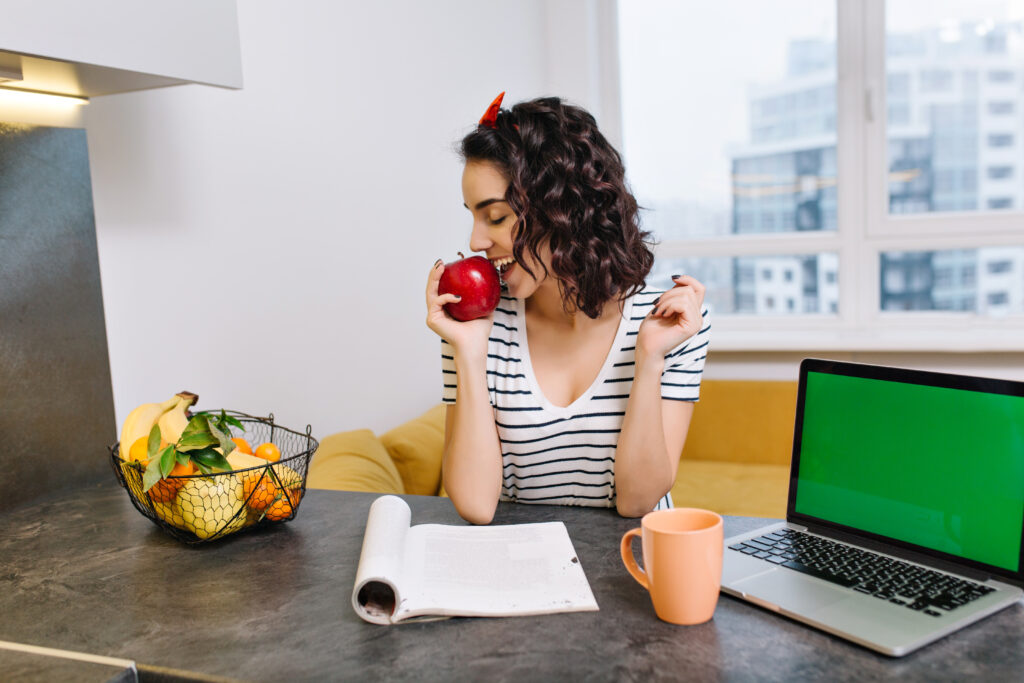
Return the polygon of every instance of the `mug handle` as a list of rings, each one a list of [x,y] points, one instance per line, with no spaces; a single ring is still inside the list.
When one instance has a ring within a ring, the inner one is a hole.
[[[621,556],[626,568],[635,580],[646,589],[650,590],[646,572],[639,567],[634,557],[632,550],[632,541],[633,537],[640,537],[642,533],[642,528],[635,528],[626,532],[622,538],[621,543]]]

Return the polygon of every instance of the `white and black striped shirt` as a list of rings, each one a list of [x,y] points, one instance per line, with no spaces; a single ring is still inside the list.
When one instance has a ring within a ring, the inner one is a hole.
[[[533,373],[527,341],[523,300],[505,297],[500,300],[489,337],[486,375],[502,453],[503,469],[502,501],[608,507],[615,506],[614,472],[616,447],[634,376],[636,338],[640,325],[663,290],[643,290],[627,300],[611,351],[592,386],[568,407],[553,406],[544,396]],[[700,332],[668,353],[660,391],[664,400],[697,401],[708,344],[710,325],[706,306]],[[456,374],[452,347],[442,339],[443,402],[453,404],[456,400]],[[670,497],[666,495],[655,509],[671,507]]]

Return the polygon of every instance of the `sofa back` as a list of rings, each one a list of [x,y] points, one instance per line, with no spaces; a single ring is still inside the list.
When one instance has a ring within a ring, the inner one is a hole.
[[[776,465],[790,465],[797,387],[796,381],[728,380],[706,380],[702,382],[699,401],[696,406],[682,455],[682,459]]]

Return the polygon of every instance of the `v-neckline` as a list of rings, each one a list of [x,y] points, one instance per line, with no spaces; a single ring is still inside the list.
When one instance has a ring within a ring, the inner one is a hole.
[[[599,386],[603,384],[612,369],[612,358],[621,348],[629,327],[628,323],[632,310],[634,297],[630,296],[624,303],[615,336],[608,350],[598,374],[587,389],[567,406],[559,406],[551,402],[542,390],[534,372],[529,346],[524,299],[516,299],[516,311],[518,319],[522,321],[521,330],[521,342],[522,368],[531,391],[537,398],[543,409],[558,416],[563,416],[574,413],[581,405],[589,401]]]

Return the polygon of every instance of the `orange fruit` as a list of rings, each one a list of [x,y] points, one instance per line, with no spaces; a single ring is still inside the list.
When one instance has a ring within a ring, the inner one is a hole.
[[[128,453],[128,460],[139,461],[143,467],[148,466],[148,436],[140,437],[131,444]],[[162,450],[169,444],[161,439],[159,450]]]
[[[276,462],[280,460],[281,454],[279,448],[272,443],[268,442],[258,446],[253,454],[257,457],[262,458],[271,462]]]
[[[242,453],[253,455],[253,451],[251,446],[244,438],[238,437],[234,437],[230,440],[235,443],[239,451]]]
[[[297,506],[301,496],[301,489],[286,489],[287,496],[284,491],[279,492],[277,496],[269,506],[265,509],[264,514],[266,518],[275,521],[280,521],[289,518],[293,513],[293,506]]]
[[[155,502],[166,503],[171,501],[176,497],[178,490],[184,485],[184,480],[176,479],[161,479],[152,487],[148,491],[151,501]],[[176,462],[169,475],[173,477],[188,476],[196,473],[196,467],[190,462],[186,466]]]
[[[243,474],[243,498],[251,509],[258,511],[263,511],[276,499],[278,488],[270,474],[265,470],[254,470]]]

